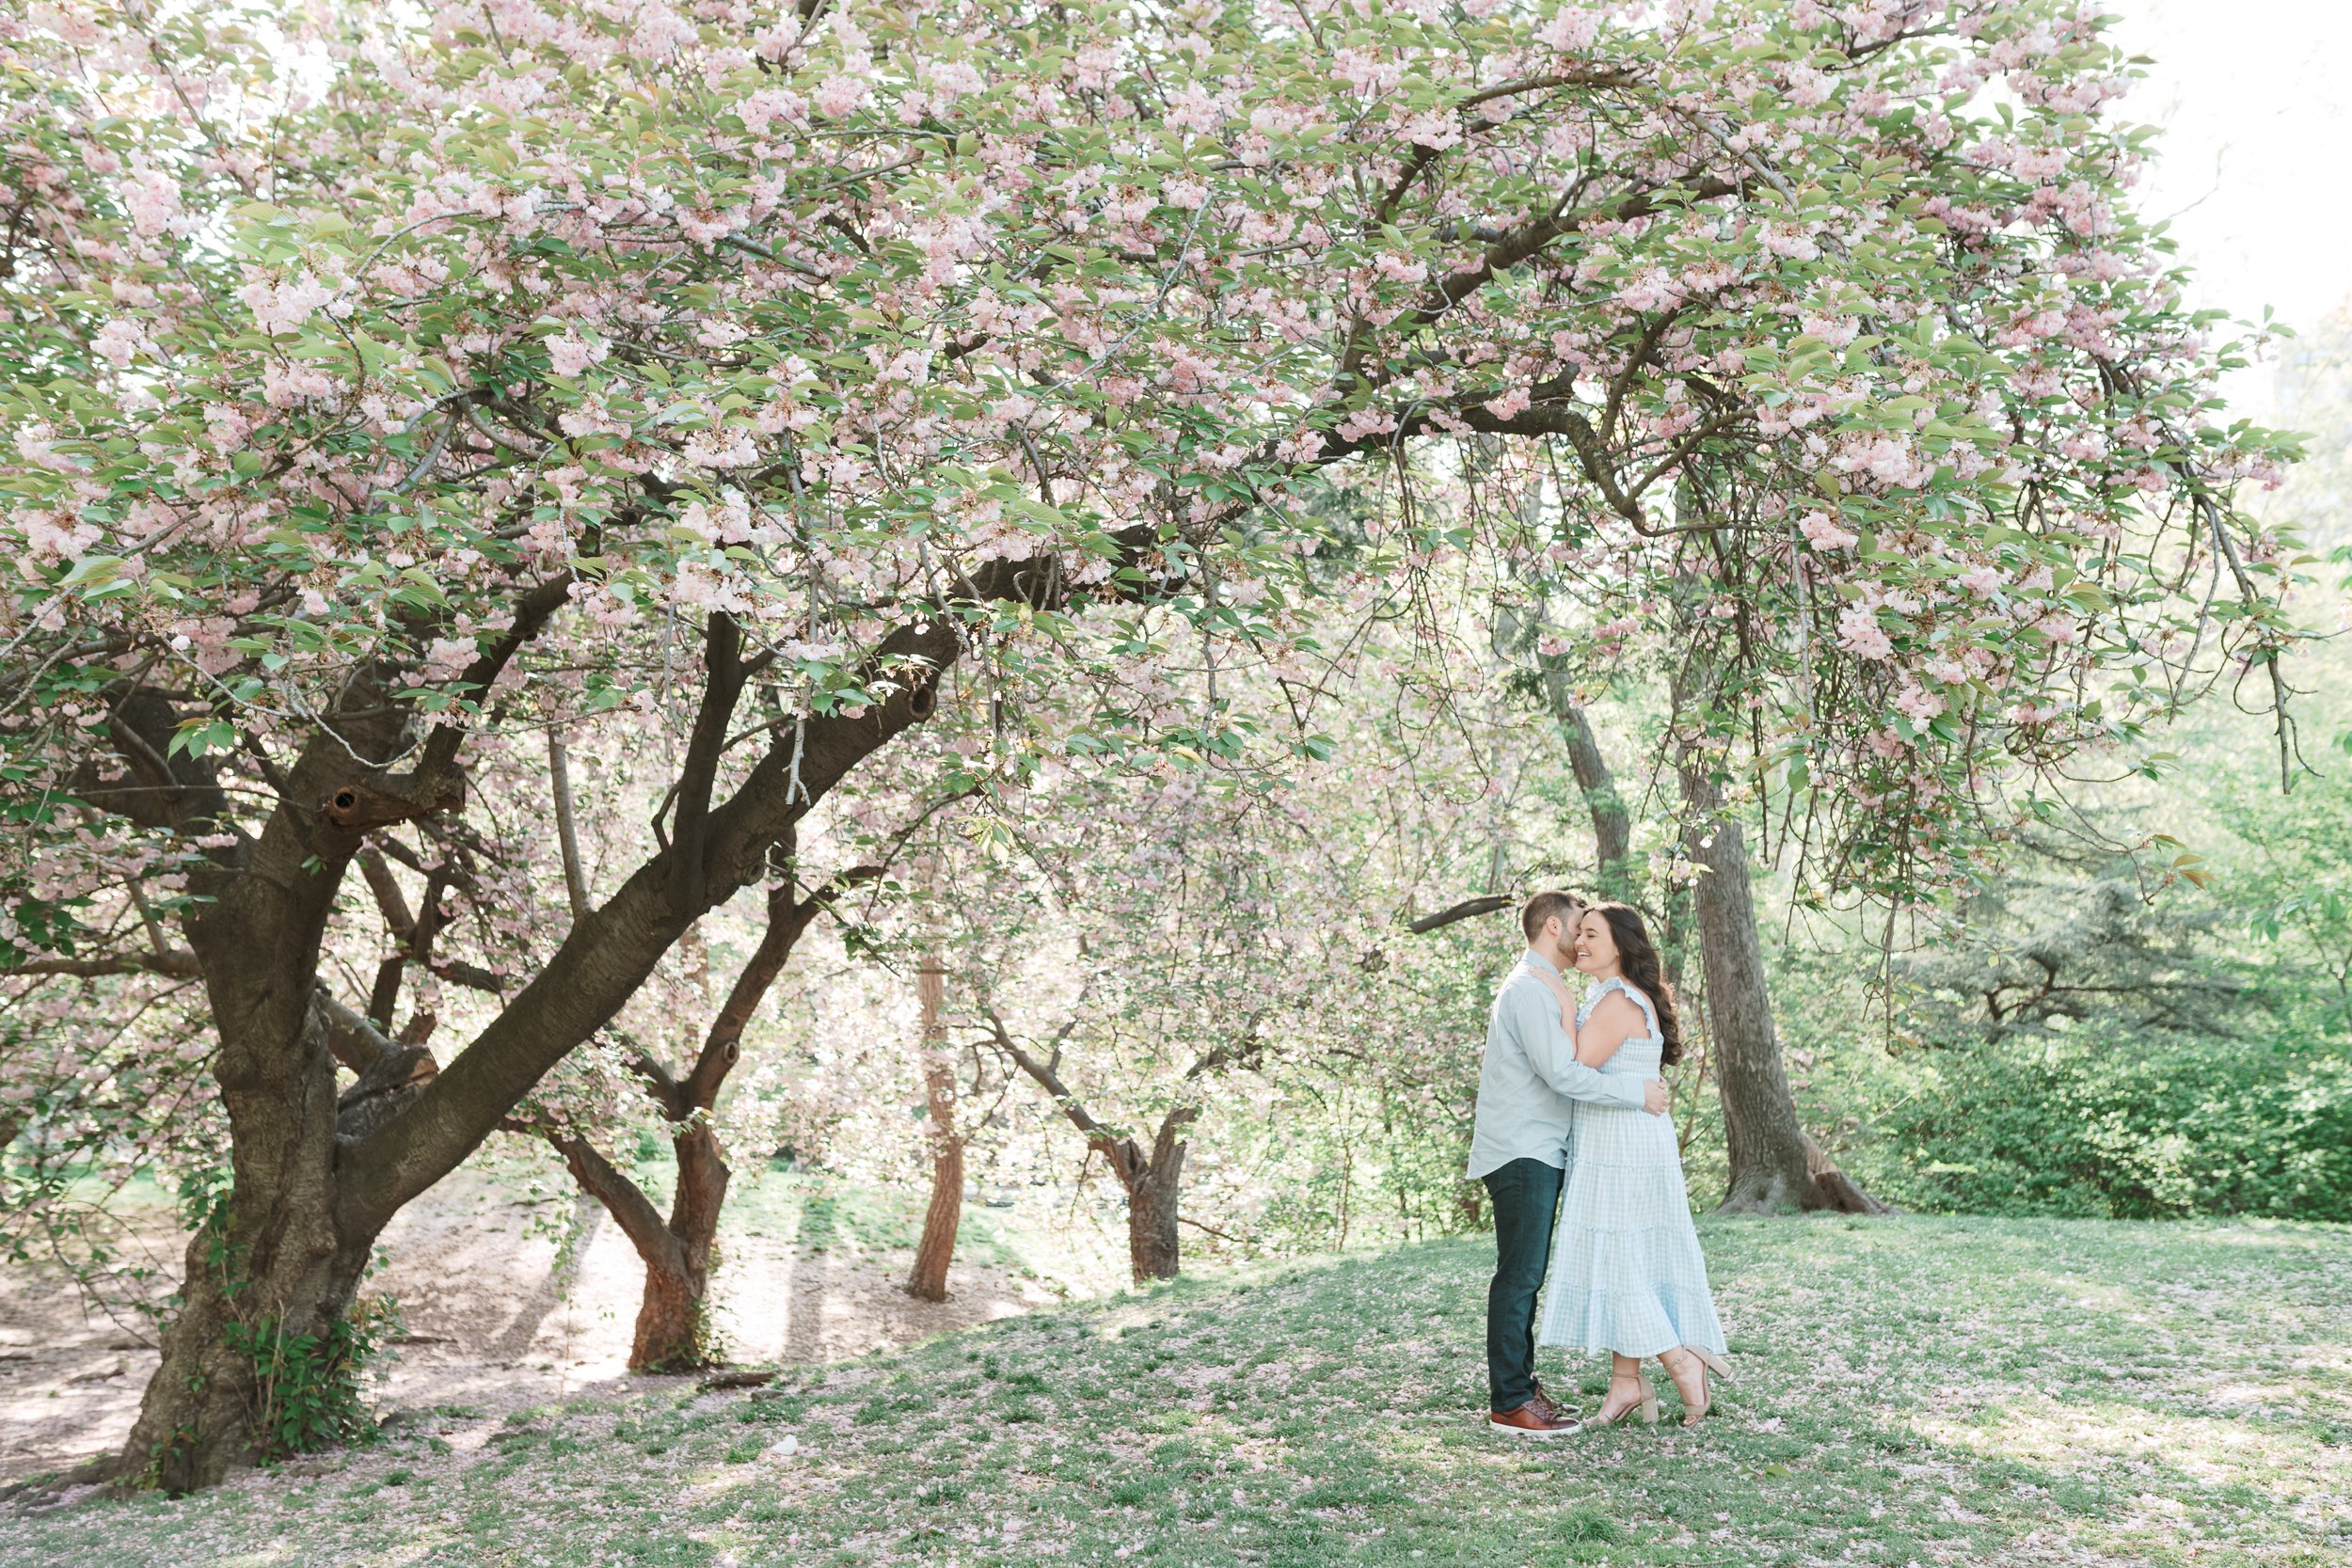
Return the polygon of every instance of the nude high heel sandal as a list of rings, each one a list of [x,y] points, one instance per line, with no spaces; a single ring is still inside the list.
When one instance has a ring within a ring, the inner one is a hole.
[[[1641,1390],[1638,1402],[1628,1403],[1612,1412],[1606,1402],[1590,1424],[1597,1426],[1614,1425],[1638,1409],[1645,1425],[1656,1425],[1659,1419],[1659,1403],[1654,1390],[1638,1372],[1630,1373],[1613,1373],[1610,1380],[1610,1396],[1613,1400],[1620,1385],[1630,1384]]]
[[[1728,1367],[1718,1357],[1706,1350],[1681,1346],[1660,1358],[1683,1401],[1686,1412],[1681,1424],[1686,1428],[1697,1426],[1711,1407],[1711,1395],[1708,1381],[1708,1372],[1728,1378]]]

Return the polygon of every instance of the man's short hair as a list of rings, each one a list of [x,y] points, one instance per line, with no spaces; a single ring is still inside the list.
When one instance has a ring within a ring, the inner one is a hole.
[[[1566,925],[1584,905],[1584,901],[1573,894],[1556,891],[1545,891],[1533,895],[1522,909],[1522,930],[1526,941],[1532,944],[1548,922],[1556,915]]]

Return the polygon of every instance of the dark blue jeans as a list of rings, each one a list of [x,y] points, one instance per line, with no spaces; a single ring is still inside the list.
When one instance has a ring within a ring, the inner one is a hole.
[[[1534,1393],[1534,1320],[1536,1302],[1546,1275],[1563,1180],[1563,1170],[1534,1158],[1521,1158],[1509,1163],[1483,1178],[1492,1208],[1498,1257],[1487,1297],[1486,1354],[1492,1411],[1501,1415],[1523,1406]]]

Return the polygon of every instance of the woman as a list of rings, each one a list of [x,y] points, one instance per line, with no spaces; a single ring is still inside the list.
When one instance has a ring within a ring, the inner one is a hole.
[[[1709,1407],[1708,1371],[1728,1376],[1724,1342],[1690,1212],[1673,1121],[1606,1104],[1581,1104],[1538,1342],[1613,1354],[1609,1393],[1596,1422],[1610,1425],[1638,1408],[1645,1423],[1657,1421],[1657,1399],[1640,1369],[1644,1357],[1659,1358],[1685,1402],[1684,1426],[1696,1425]],[[1672,994],[1638,911],[1611,902],[1587,910],[1579,923],[1573,950],[1575,966],[1596,983],[1570,1028],[1579,1062],[1602,1071],[1653,1077],[1681,1057],[1681,1037]]]

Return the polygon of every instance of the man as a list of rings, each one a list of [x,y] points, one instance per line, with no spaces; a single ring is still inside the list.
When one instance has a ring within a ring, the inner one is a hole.
[[[1575,1432],[1579,1423],[1553,1404],[1534,1378],[1534,1311],[1549,1260],[1577,1101],[1633,1106],[1662,1116],[1669,1102],[1663,1082],[1605,1074],[1579,1064],[1561,1015],[1560,996],[1584,904],[1569,894],[1544,891],[1530,897],[1521,913],[1527,951],[1504,982],[1494,1003],[1485,1049],[1468,1177],[1485,1181],[1493,1214],[1499,1261],[1488,1292],[1486,1339],[1491,1429],[1514,1435],[1547,1437]]]

